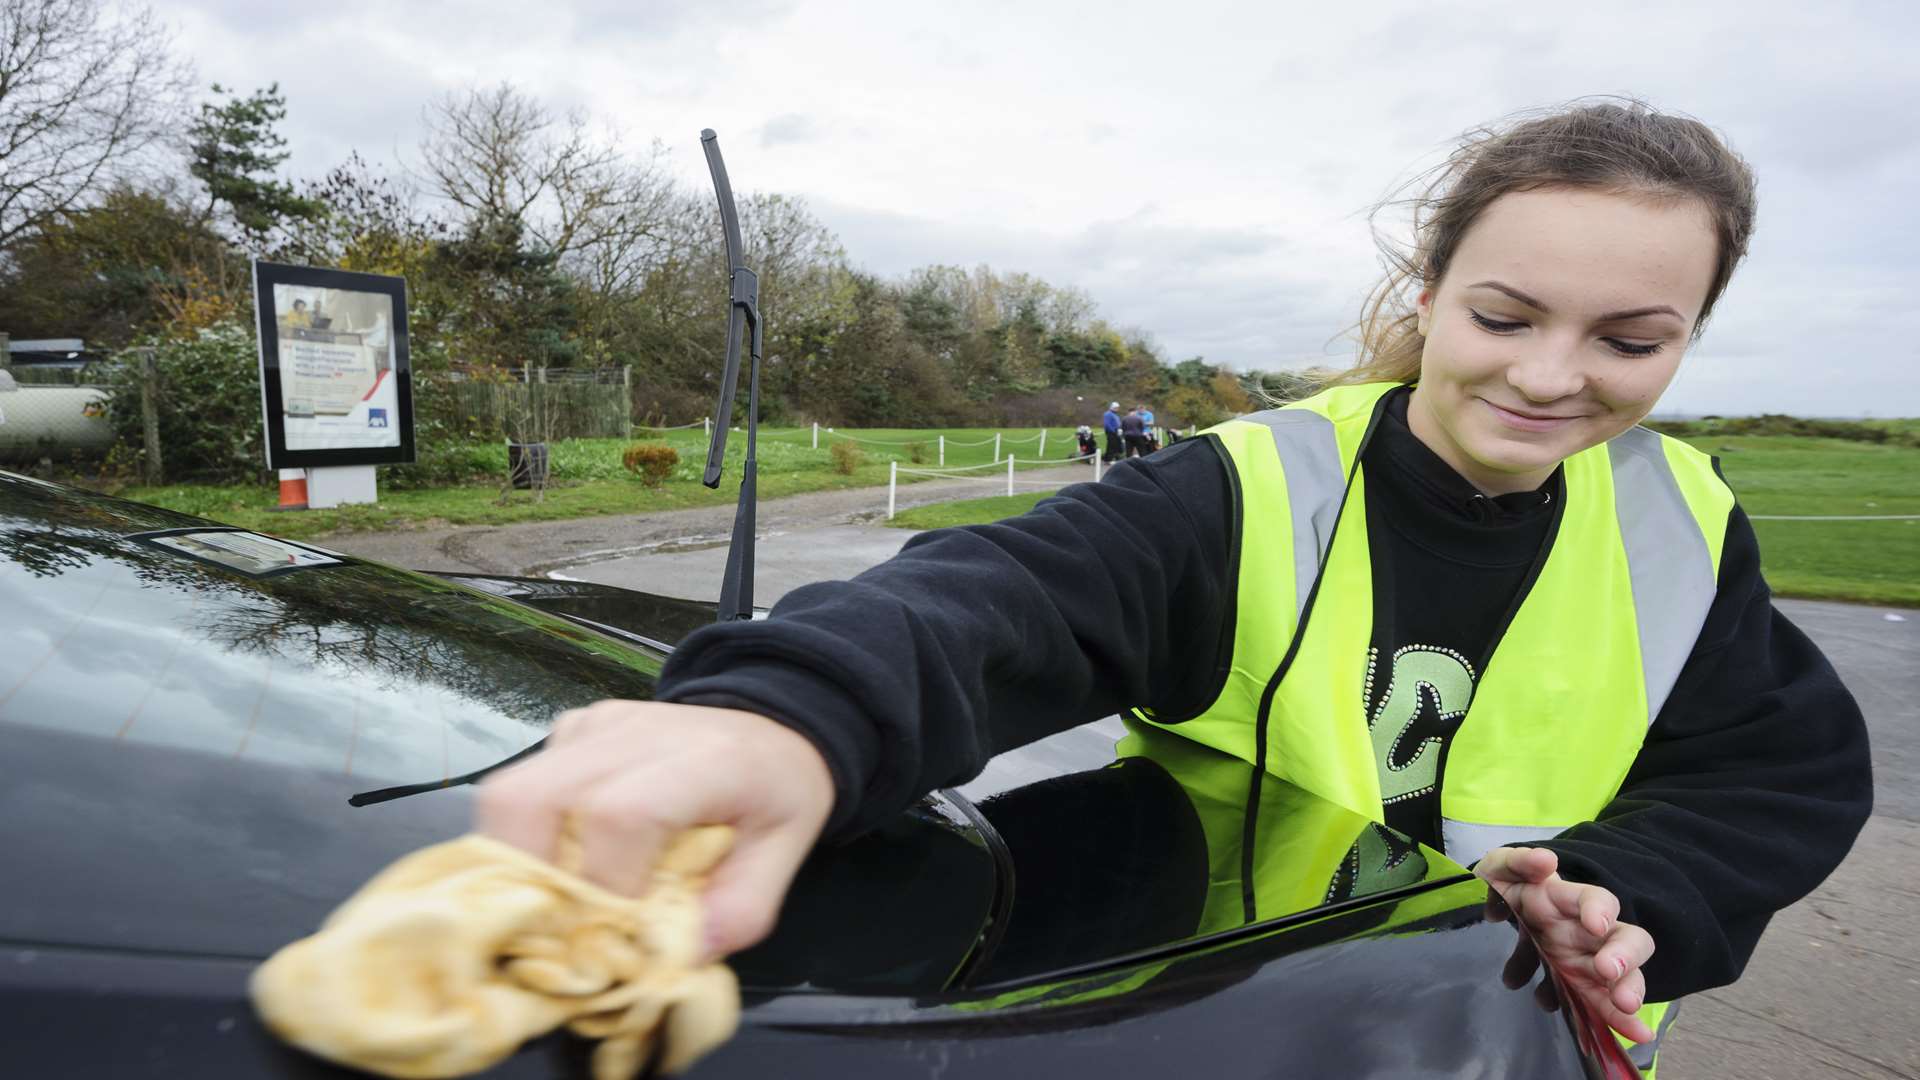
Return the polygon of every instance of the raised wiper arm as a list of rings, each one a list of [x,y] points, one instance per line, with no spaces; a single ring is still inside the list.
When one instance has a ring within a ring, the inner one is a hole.
[[[744,264],[744,251],[733,195],[715,132],[706,128],[700,136],[717,194],[729,270],[729,317],[726,358],[702,483],[711,488],[718,488],[725,453],[744,337],[749,343],[749,391],[747,441],[740,493],[717,614],[717,622],[751,619],[757,488],[757,428],[763,335],[758,305],[758,276]]]

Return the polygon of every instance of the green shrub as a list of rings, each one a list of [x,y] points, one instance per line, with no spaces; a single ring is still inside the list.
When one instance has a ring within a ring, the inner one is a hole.
[[[153,347],[159,375],[157,408],[162,461],[166,480],[192,479],[232,483],[259,482],[266,477],[257,352],[253,327],[232,319],[203,330],[190,339],[149,338],[137,343]],[[140,353],[128,349],[108,371],[106,381],[112,392],[106,408],[118,442],[136,452],[144,445],[142,418],[143,365]]]
[[[846,440],[837,440],[832,444],[830,452],[833,459],[835,471],[843,475],[852,475],[864,462],[865,454],[856,444]]]
[[[438,425],[416,416],[416,458],[414,462],[381,467],[380,484],[399,489],[425,489],[451,486],[505,475],[506,464],[503,444],[471,442],[446,435]]]
[[[622,459],[624,467],[639,478],[649,488],[659,488],[679,464],[679,456],[676,450],[666,443],[635,443],[626,449]]]
[[[910,461],[916,464],[925,464],[928,459],[928,448],[925,442],[909,442],[905,448],[909,456]]]
[[[1765,414],[1751,417],[1705,417],[1695,420],[1650,420],[1647,426],[1662,433],[1679,437],[1739,436],[1794,436],[1835,439],[1879,444],[1920,445],[1920,439],[1913,434],[1861,421],[1809,419],[1780,414]]]

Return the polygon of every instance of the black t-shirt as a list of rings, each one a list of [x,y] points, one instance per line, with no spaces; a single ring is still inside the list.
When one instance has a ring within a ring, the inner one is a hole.
[[[1365,698],[1387,826],[1441,849],[1439,797],[1447,748],[1464,717],[1481,673],[1531,581],[1554,525],[1562,484],[1558,469],[1538,490],[1491,497],[1482,494],[1417,438],[1406,424],[1410,391],[1394,391],[1362,460],[1372,564],[1373,622]]]

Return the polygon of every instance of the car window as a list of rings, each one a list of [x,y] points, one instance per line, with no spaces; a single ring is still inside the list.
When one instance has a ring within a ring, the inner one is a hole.
[[[163,545],[139,538],[180,524],[177,520],[139,520],[140,508],[19,483],[0,485],[0,725],[32,725],[118,741],[158,744],[239,760],[307,767],[372,781],[435,781],[483,768],[540,739],[556,712],[606,697],[648,698],[661,657],[524,606],[436,578],[343,559],[261,577],[195,557],[185,544]]]

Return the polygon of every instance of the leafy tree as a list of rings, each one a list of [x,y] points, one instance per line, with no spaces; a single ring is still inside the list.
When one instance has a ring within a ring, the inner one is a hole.
[[[514,218],[472,220],[460,234],[436,245],[425,273],[462,285],[460,303],[438,321],[450,356],[465,363],[499,367],[570,365],[578,357],[577,318],[577,286],[558,270],[556,255],[526,248],[523,225]]]
[[[201,103],[198,116],[189,127],[189,173],[207,187],[207,216],[223,203],[243,235],[262,237],[285,221],[317,218],[325,211],[322,203],[296,194],[292,185],[274,178],[275,170],[286,160],[285,141],[274,129],[287,113],[277,82],[242,99],[215,83],[212,88],[215,95],[225,95],[225,101]]]
[[[123,185],[111,189],[93,206],[69,211],[16,238],[0,259],[0,324],[17,336],[80,337],[97,346],[117,347],[150,332],[208,325],[245,303],[245,262],[219,235],[206,226],[176,192]]]

